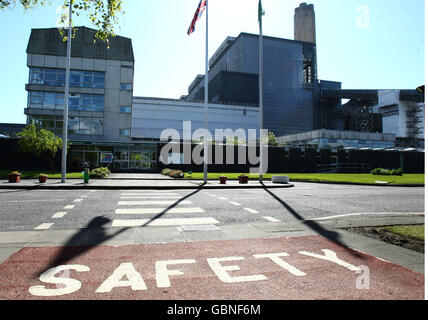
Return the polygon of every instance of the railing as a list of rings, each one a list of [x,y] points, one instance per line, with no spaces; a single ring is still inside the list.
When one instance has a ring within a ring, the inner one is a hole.
[[[371,172],[372,168],[370,163],[336,163],[332,164],[327,164],[317,165],[317,172],[327,172],[334,173],[332,172],[341,173],[367,173]]]

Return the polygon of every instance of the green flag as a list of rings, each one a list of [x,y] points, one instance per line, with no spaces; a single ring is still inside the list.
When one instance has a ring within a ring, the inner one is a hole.
[[[265,14],[265,11],[263,9],[261,0],[259,0],[259,4],[258,15],[259,22],[260,24],[262,20],[262,16],[266,15]]]

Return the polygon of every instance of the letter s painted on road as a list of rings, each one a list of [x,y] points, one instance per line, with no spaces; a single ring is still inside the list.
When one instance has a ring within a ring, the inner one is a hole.
[[[81,282],[75,279],[55,277],[58,273],[69,270],[74,270],[78,272],[86,272],[91,271],[89,267],[82,265],[66,265],[62,266],[59,266],[48,270],[41,274],[39,278],[42,282],[50,284],[56,284],[58,288],[54,289],[48,289],[42,285],[37,286],[33,286],[29,288],[29,292],[34,296],[47,297],[60,296],[70,294],[75,292],[79,290],[82,286]],[[59,284],[65,287],[58,287]]]

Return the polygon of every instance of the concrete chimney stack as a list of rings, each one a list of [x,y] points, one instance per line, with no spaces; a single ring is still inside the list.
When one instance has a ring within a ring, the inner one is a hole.
[[[313,43],[316,43],[316,31],[315,16],[314,5],[312,4],[307,5],[306,3],[301,3],[299,7],[295,9],[294,26],[295,40]]]

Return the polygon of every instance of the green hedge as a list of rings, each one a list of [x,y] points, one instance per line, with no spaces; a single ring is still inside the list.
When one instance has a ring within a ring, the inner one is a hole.
[[[389,176],[387,175],[402,176],[403,174],[403,170],[401,169],[392,169],[392,170],[381,168],[377,168],[371,171],[372,176],[373,175],[382,175]]]

